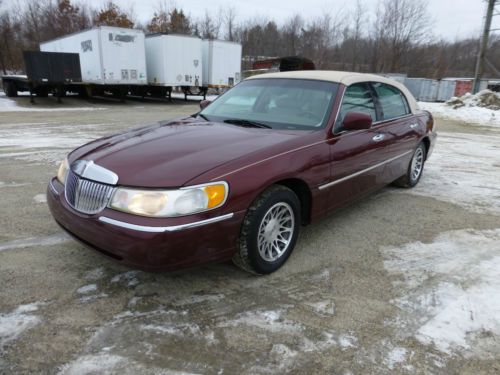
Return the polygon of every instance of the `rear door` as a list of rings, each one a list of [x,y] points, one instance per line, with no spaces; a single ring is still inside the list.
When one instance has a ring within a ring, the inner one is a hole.
[[[378,108],[379,120],[372,127],[373,131],[381,138],[380,142],[384,144],[383,153],[383,159],[386,163],[383,173],[382,182],[386,184],[390,183],[405,173],[414,150],[418,144],[419,138],[419,122],[411,112],[409,105],[403,93],[396,87],[384,83],[374,82],[371,85],[375,98],[375,102]]]
[[[380,163],[384,161],[387,143],[385,137],[381,137],[377,130],[371,129],[352,131],[347,131],[342,128],[343,119],[348,112],[361,112],[370,115],[375,124],[380,116],[377,112],[374,93],[370,84],[368,82],[354,84],[346,88],[336,121],[333,133],[329,141],[330,146],[331,178],[328,184],[320,186],[320,190],[329,189],[329,209],[336,209],[380,186],[384,181],[381,177],[384,167]]]

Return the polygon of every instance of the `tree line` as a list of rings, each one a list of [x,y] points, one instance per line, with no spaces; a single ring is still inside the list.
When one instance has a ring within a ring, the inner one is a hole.
[[[264,58],[301,55],[314,61],[318,69],[327,69],[382,73],[404,73],[410,76],[434,78],[451,77],[472,77],[479,43],[479,37],[461,38],[452,41],[437,37],[431,29],[435,21],[429,13],[426,1],[402,0],[379,0],[376,9],[368,9],[358,0],[349,8],[340,8],[313,19],[305,19],[299,14],[278,22],[272,19],[257,18],[253,19],[241,18],[234,7],[221,8],[218,12],[205,11],[204,17],[194,18],[166,0],[159,0],[149,20],[142,24],[131,9],[124,9],[110,0],[98,9],[74,0],[25,0],[4,8],[0,15],[0,68],[4,74],[8,72],[19,72],[23,70],[22,50],[38,50],[41,42],[95,26],[103,25],[142,29],[147,33],[173,33],[240,42],[243,47],[243,69],[250,69],[252,62]],[[489,61],[500,61],[500,37],[493,36],[489,50]],[[487,65],[485,76],[495,76],[495,68]]]

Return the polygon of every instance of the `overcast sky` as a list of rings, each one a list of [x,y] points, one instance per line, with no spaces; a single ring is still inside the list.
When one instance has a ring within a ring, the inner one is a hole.
[[[140,21],[145,22],[150,18],[160,1],[176,5],[195,18],[202,17],[206,8],[214,14],[221,8],[232,6],[236,9],[237,19],[242,20],[256,18],[273,19],[279,23],[297,13],[308,19],[322,15],[326,12],[335,13],[339,10],[348,10],[354,6],[355,0],[200,0],[113,0],[119,5],[128,8],[133,7],[135,14]],[[464,37],[479,37],[481,31],[486,4],[485,0],[429,0],[429,12],[433,20],[435,37],[451,40]],[[362,4],[366,4],[367,14],[373,17],[378,0],[362,0]],[[99,8],[106,0],[80,0]],[[500,27],[500,15],[494,21],[495,27]],[[14,0],[3,0],[4,4],[14,3]]]
[[[349,9],[353,7],[355,0],[238,0],[177,0],[174,4],[183,9],[193,17],[201,17],[209,6],[211,11],[215,12],[221,7],[233,6],[236,10],[237,16],[239,20],[258,17],[275,19],[279,24],[292,15],[298,13],[307,19],[324,14],[324,12],[335,12],[341,9]],[[429,0],[429,13],[433,17],[434,33],[436,37],[443,37],[452,41],[455,37],[474,36],[479,36],[485,11],[485,0]],[[158,5],[160,0],[115,0],[124,6],[133,6],[135,13],[140,20],[146,20]],[[373,16],[378,0],[362,0],[362,4],[366,4],[367,14]],[[86,0],[93,4],[101,4],[101,0]],[[496,20],[495,24],[500,24],[500,20]]]

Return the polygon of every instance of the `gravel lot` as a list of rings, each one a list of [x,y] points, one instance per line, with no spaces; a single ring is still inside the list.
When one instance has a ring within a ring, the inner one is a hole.
[[[429,161],[419,186],[411,191],[389,187],[312,226],[304,228],[294,253],[283,269],[267,277],[253,277],[225,263],[170,274],[150,274],[121,267],[69,239],[54,223],[45,204],[45,188],[67,151],[91,139],[143,124],[197,112],[197,103],[178,101],[172,103],[129,101],[124,104],[111,101],[67,99],[60,106],[51,98],[41,99],[31,108],[27,98],[16,99],[18,104],[34,110],[22,110],[0,96],[0,373],[123,374],[264,374],[273,373],[385,374],[389,373],[500,374],[500,129],[437,120],[440,133],[435,153]]]

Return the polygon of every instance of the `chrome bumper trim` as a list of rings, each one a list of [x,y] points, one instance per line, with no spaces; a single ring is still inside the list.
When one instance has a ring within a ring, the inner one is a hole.
[[[326,184],[319,186],[319,190],[322,190],[333,186],[350,179],[358,176],[369,171],[384,165],[395,160],[405,156],[413,152],[411,150],[404,153],[367,168],[350,175],[347,176]]]
[[[234,216],[233,212],[228,214],[212,218],[191,223],[183,224],[175,226],[161,227],[144,226],[132,224],[116,220],[103,216],[99,217],[99,221],[109,224],[132,230],[154,233],[173,232],[193,228],[210,224],[218,222],[232,218]]]
[[[53,184],[53,180],[50,180],[49,182],[49,186],[52,191],[55,195],[59,195],[59,192],[58,192]]]

